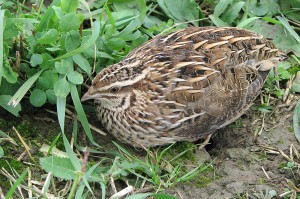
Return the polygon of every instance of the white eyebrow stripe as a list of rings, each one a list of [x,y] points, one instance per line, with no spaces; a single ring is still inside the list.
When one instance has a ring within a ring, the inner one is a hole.
[[[107,90],[111,88],[112,87],[122,87],[126,86],[131,85],[145,78],[146,78],[146,77],[149,73],[149,72],[153,70],[155,68],[151,68],[149,67],[142,71],[142,73],[138,76],[136,78],[124,81],[121,81],[115,82],[109,85],[99,88],[99,91]]]

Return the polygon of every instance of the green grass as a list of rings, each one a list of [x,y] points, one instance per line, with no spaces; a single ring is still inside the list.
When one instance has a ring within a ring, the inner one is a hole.
[[[43,1],[39,1],[35,6],[14,1],[7,1],[2,4],[0,14],[0,106],[17,116],[23,105],[22,100],[27,97],[32,106],[39,107],[52,104],[56,106],[60,129],[51,129],[46,136],[29,123],[23,122],[16,124],[0,119],[0,130],[5,130],[8,135],[13,124],[30,146],[42,147],[43,142],[51,146],[46,154],[39,153],[34,157],[41,162],[30,169],[40,176],[48,174],[48,178],[36,179],[45,182],[40,190],[34,190],[32,195],[41,197],[50,194],[58,195],[53,188],[64,189],[57,181],[69,182],[70,186],[65,196],[71,198],[92,197],[95,189],[101,190],[101,197],[106,198],[105,194],[113,180],[125,187],[133,186],[137,190],[143,188],[143,184],[153,187],[153,193],[162,191],[179,183],[187,182],[198,177],[198,186],[205,186],[215,179],[203,175],[212,171],[210,163],[198,164],[195,155],[195,144],[180,143],[166,147],[148,150],[146,157],[139,157],[134,151],[129,151],[117,144],[110,150],[102,149],[94,138],[89,126],[85,110],[80,101],[84,82],[89,82],[97,72],[110,65],[119,61],[133,49],[155,36],[189,26],[235,26],[248,29],[271,38],[276,45],[285,52],[289,52],[289,60],[279,65],[277,73],[271,72],[264,87],[264,93],[278,99],[283,98],[286,85],[292,76],[296,76],[292,83],[292,92],[300,92],[300,45],[299,30],[300,18],[299,13],[300,5],[299,1],[241,1],[237,0],[203,1],[198,5],[195,1],[167,0],[103,1],[86,1],[55,0],[48,6],[43,5]],[[0,142],[4,153],[0,160],[0,169],[3,165],[12,175],[12,185],[5,183],[5,194],[19,194],[16,190],[17,186],[27,186],[25,173],[21,174],[27,165],[15,161],[14,154],[10,153],[7,143]],[[66,107],[71,108],[79,118],[83,129],[77,124],[77,120],[73,118],[73,125],[66,125]],[[81,146],[77,136],[84,131],[92,144],[88,147]],[[271,111],[275,108],[267,104],[262,104],[256,108],[263,113]],[[144,198],[151,195],[158,198],[171,198],[171,196],[150,194],[130,196],[132,198]],[[300,105],[296,107],[294,127],[298,127]],[[233,127],[242,127],[241,122],[237,121]],[[186,167],[186,162],[194,164],[194,168]],[[299,134],[298,128],[294,128],[295,133]],[[74,143],[70,145],[71,136]],[[15,106],[7,106],[8,102]],[[16,135],[9,135],[16,139]],[[10,165],[5,166],[7,160]],[[23,188],[29,192],[33,190]],[[1,134],[0,140],[5,136]],[[56,137],[61,133],[62,137]]]

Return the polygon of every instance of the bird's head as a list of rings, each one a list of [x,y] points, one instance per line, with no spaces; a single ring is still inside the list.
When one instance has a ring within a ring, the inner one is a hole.
[[[101,104],[101,107],[115,111],[121,111],[127,109],[130,105],[130,99],[133,94],[134,96],[134,90],[137,89],[139,82],[146,77],[146,69],[141,67],[139,61],[136,61],[132,63],[121,63],[115,64],[103,70],[93,79],[92,84],[86,93],[82,97],[81,101],[84,101],[94,99],[96,102]]]

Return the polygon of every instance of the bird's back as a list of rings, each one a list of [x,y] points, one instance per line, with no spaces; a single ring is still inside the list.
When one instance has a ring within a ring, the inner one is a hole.
[[[148,92],[152,102],[154,102],[151,108],[156,107],[157,116],[150,118],[156,121],[154,125],[161,126],[161,131],[163,136],[173,136],[180,140],[196,140],[232,122],[242,114],[251,106],[252,102],[257,96],[267,76],[268,72],[282,57],[282,53],[275,47],[273,43],[262,36],[249,31],[235,28],[200,27],[199,28],[194,27],[185,29],[156,38],[134,51],[124,60],[133,58],[142,60],[141,65],[146,68],[154,68],[145,80],[141,89]]]

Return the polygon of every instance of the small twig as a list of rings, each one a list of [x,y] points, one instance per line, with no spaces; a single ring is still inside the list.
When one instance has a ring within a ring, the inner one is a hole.
[[[291,146],[295,155],[298,160],[300,156],[300,155],[298,151],[292,143]]]
[[[285,192],[279,195],[280,198],[282,198],[291,193],[292,193],[292,191],[289,191]]]
[[[21,161],[27,154],[27,153],[26,149],[25,151],[23,151],[19,157],[18,156],[17,161]]]
[[[52,174],[51,179],[52,177],[51,181],[52,187],[51,185],[54,195],[58,195],[57,194],[56,186],[55,179]]]
[[[292,75],[286,84],[286,88],[283,96],[283,100],[285,103],[289,95],[291,87],[292,87],[292,83],[294,78],[295,78],[295,75]]]
[[[112,176],[110,176],[110,182],[112,189],[115,195],[117,192],[117,190],[115,185],[114,180]]]
[[[86,147],[83,151],[84,155],[82,162],[82,166],[81,170],[84,174],[86,171],[86,166],[88,163],[89,151],[86,150]]]
[[[265,126],[265,113],[263,113],[262,124],[260,130],[257,134],[259,137],[261,135],[263,130]]]
[[[269,175],[267,173],[264,168],[265,167],[261,167],[264,173],[268,180],[269,179],[270,179]]]
[[[136,141],[134,142],[137,143],[140,147],[146,151],[150,153],[148,153],[149,155],[149,156],[153,158],[154,156],[152,152],[152,150],[151,152],[149,148],[149,150],[142,144]]]
[[[130,193],[134,190],[133,186],[129,186],[116,193],[111,196],[110,199],[115,199],[120,198]]]
[[[149,186],[135,191],[134,190],[135,195],[137,193],[144,193],[152,191],[152,190],[156,188],[153,186]]]
[[[32,192],[32,186],[31,175],[31,171],[28,167],[27,171],[28,169],[28,197],[31,198],[33,197]]]
[[[30,159],[37,165],[39,164],[35,161],[30,152],[30,147],[26,144],[24,140],[15,127],[13,125],[13,129],[17,135],[19,139],[23,145]]]
[[[289,150],[290,154],[290,157],[292,161],[294,161],[293,158],[293,149],[292,148],[293,144],[292,143]]]
[[[183,198],[180,192],[178,191],[180,190],[176,190],[177,193],[180,198],[180,199],[184,199]]]
[[[39,181],[31,180],[31,184],[36,185],[43,186],[43,183]]]
[[[270,150],[279,152],[285,159],[291,162],[294,161],[292,159],[281,150],[271,147],[263,145],[257,145],[260,147]]]
[[[300,189],[294,185],[294,183],[290,180],[286,179],[288,185],[290,189],[291,189],[297,192],[298,193],[300,193]]]
[[[71,188],[71,182],[73,181],[67,181],[67,182],[64,188],[58,192],[58,195],[61,196],[66,196],[68,192]]]
[[[16,182],[16,179],[12,176],[11,176],[3,167],[0,171],[3,175],[14,183]],[[40,196],[44,196],[44,193],[34,185],[32,187],[32,191],[39,195]],[[47,198],[56,199],[57,199],[59,198],[54,196],[54,195],[47,193],[46,194]],[[29,187],[25,186],[26,185],[19,184],[19,187],[22,188],[27,191],[29,190]],[[33,185],[34,184],[38,184],[42,185],[42,184],[35,181],[31,181]],[[1,197],[2,197],[0,192],[0,197],[2,199]]]
[[[199,146],[198,150],[202,150],[205,146],[209,144],[210,139],[212,135],[213,134],[209,134],[205,139],[203,143]]]
[[[145,178],[142,182],[141,187],[144,188],[146,181],[146,180]]]
[[[277,151],[269,150],[267,148],[266,153],[274,155],[277,155],[281,153]]]
[[[1,185],[0,187],[0,199],[5,199],[5,197],[1,188]]]

